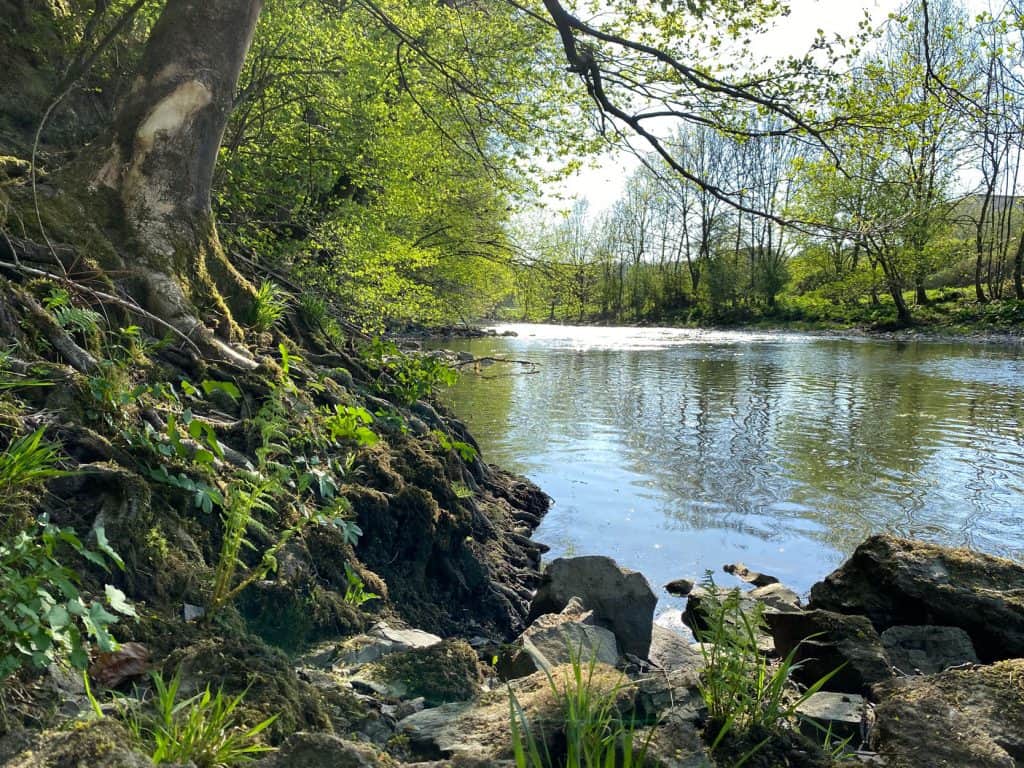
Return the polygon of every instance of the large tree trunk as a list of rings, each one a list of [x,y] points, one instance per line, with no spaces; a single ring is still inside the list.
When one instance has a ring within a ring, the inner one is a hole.
[[[110,156],[94,181],[117,191],[123,210],[132,255],[126,264],[129,287],[136,299],[146,308],[207,348],[211,348],[240,362],[246,362],[200,323],[199,312],[213,316],[219,338],[230,340],[241,334],[232,316],[250,305],[253,287],[228,263],[218,239],[211,212],[211,183],[222,136],[231,111],[237,82],[261,11],[262,0],[168,0],[153,29],[130,93],[117,112]]]

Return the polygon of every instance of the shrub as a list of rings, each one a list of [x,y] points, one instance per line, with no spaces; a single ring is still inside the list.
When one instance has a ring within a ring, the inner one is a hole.
[[[268,331],[277,326],[287,313],[292,297],[283,289],[273,281],[265,280],[259,286],[255,295],[252,311],[252,324],[255,330],[259,332]]]
[[[54,661],[67,659],[76,669],[85,669],[89,660],[89,648],[92,643],[102,652],[114,651],[116,644],[108,628],[119,620],[115,614],[134,616],[135,612],[118,588],[109,585],[105,587],[105,602],[87,599],[79,592],[77,572],[63,563],[69,552],[106,569],[108,559],[123,568],[123,563],[107,543],[102,529],[96,529],[98,552],[85,547],[72,530],[55,526],[44,517],[32,529],[22,531],[0,543],[0,682],[26,665],[41,668]]]

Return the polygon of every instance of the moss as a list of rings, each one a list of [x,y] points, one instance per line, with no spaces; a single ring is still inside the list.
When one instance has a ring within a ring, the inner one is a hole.
[[[255,636],[239,635],[228,638],[207,638],[171,654],[163,664],[166,677],[180,669],[184,685],[194,690],[209,684],[214,688],[221,686],[230,695],[246,692],[239,715],[246,724],[253,725],[272,715],[278,715],[270,729],[269,738],[274,744],[298,730],[330,730],[331,725],[320,696],[313,687],[298,678],[288,659],[280,650],[272,648]]]
[[[144,768],[152,764],[148,758],[134,749],[131,738],[124,726],[109,717],[74,725],[69,730],[44,732],[37,740],[37,749],[24,752],[9,763],[10,768]]]
[[[425,649],[417,649],[384,657],[374,671],[388,681],[402,683],[413,697],[422,696],[431,705],[471,699],[478,694],[483,677],[476,653],[466,642],[459,640],[443,642]]]

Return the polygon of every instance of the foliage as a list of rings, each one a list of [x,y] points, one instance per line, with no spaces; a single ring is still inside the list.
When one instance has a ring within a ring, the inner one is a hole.
[[[226,696],[221,688],[212,694],[209,684],[201,693],[179,701],[180,674],[176,673],[168,682],[158,673],[153,673],[154,698],[147,712],[122,706],[121,713],[134,739],[149,751],[152,762],[157,765],[168,763],[191,763],[200,768],[226,768],[247,763],[272,749],[258,742],[258,737],[277,719],[275,715],[247,729],[238,723],[237,709],[244,699],[245,691],[234,697]]]
[[[66,474],[56,466],[60,457],[57,448],[43,439],[45,428],[41,427],[31,433],[13,440],[0,454],[0,509],[6,509],[10,515],[41,489],[47,480]],[[0,530],[5,530],[7,526],[0,526]]]
[[[344,601],[349,604],[358,607],[371,600],[380,598],[380,596],[372,592],[366,591],[364,583],[360,577],[351,567],[347,562],[344,566],[347,582],[346,591],[344,597]]]
[[[443,432],[435,429],[432,433],[444,451],[456,451],[465,462],[472,462],[477,458],[478,452],[474,446],[464,441],[453,439]]]
[[[759,651],[757,643],[758,633],[766,627],[763,617],[764,606],[757,602],[749,611],[744,609],[739,589],[728,590],[723,596],[709,572],[702,584],[708,596],[701,602],[701,609],[708,628],[697,632],[704,663],[699,688],[708,710],[710,724],[717,730],[712,741],[713,751],[730,732],[760,729],[775,730],[794,719],[796,708],[824,686],[840,669],[833,670],[800,692],[790,678],[797,667],[795,647],[784,659],[772,661]],[[766,745],[767,738],[754,746],[736,765],[740,766]]]
[[[564,729],[565,756],[555,756],[550,753],[540,724],[534,725],[509,687],[510,724],[514,759],[518,768],[640,768],[646,764],[647,743],[637,744],[634,724],[623,719],[618,708],[620,698],[628,682],[623,677],[623,682],[609,688],[597,684],[598,665],[595,659],[583,662],[578,649],[570,655],[570,664],[559,681],[549,671],[548,678],[551,691],[558,705],[559,719]]]
[[[263,280],[257,288],[254,298],[252,313],[252,324],[254,329],[259,332],[269,331],[275,327],[284,319],[291,302],[291,296],[274,282],[269,280]]]
[[[107,570],[109,561],[122,568],[123,563],[107,542],[102,528],[95,529],[96,550],[85,546],[71,528],[58,528],[43,517],[31,529],[20,531],[0,542],[0,681],[25,666],[41,668],[52,662],[68,660],[76,669],[86,669],[92,644],[103,653],[113,651],[116,645],[109,628],[118,621],[118,615],[135,617],[135,611],[120,590],[109,584],[105,586],[105,600],[89,599],[80,591],[78,570],[68,565],[68,556],[74,556]]]
[[[332,409],[325,411],[324,426],[330,434],[330,439],[335,442],[352,442],[359,446],[373,446],[379,439],[376,434],[366,426],[373,422],[373,416],[364,408],[357,406],[345,406],[335,405]]]
[[[395,345],[378,337],[363,348],[362,353],[365,360],[375,368],[385,374],[378,379],[378,386],[382,391],[395,397],[404,405],[410,405],[432,393],[441,386],[452,386],[457,380],[458,376],[457,372],[437,357],[403,352]]]

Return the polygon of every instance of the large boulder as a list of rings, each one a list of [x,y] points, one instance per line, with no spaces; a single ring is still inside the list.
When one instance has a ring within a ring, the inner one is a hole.
[[[862,693],[874,684],[893,677],[893,673],[879,636],[870,622],[865,617],[840,614],[817,610],[802,612],[769,612],[764,615],[772,632],[777,653],[784,657],[795,650],[795,658],[800,664],[794,671],[794,678],[808,686],[838,669],[825,687],[829,690],[851,693]]]
[[[954,666],[979,663],[970,638],[965,631],[957,627],[917,626],[893,626],[881,633],[881,640],[890,661],[895,669],[904,674],[934,674]]]
[[[875,695],[880,701],[875,710],[875,725],[869,745],[883,757],[890,768],[1013,768],[1024,763],[1024,687],[1020,684],[1024,676],[1024,660],[1019,659],[971,669],[951,670],[935,675],[902,677],[876,687]]]
[[[574,596],[580,598],[586,609],[593,611],[595,620],[613,632],[622,651],[646,659],[650,646],[654,612],[657,599],[645,577],[639,573],[620,568],[611,558],[600,556],[586,556],[573,558],[560,558],[551,562],[545,570],[542,581],[531,604],[528,620],[530,622],[545,614],[560,613]]]
[[[884,535],[868,538],[841,567],[811,589],[810,607],[843,613],[866,615],[879,631],[898,625],[939,625],[960,627],[969,634],[979,657],[986,662],[1024,656],[1024,567],[1010,560],[956,548],[950,548]]]

